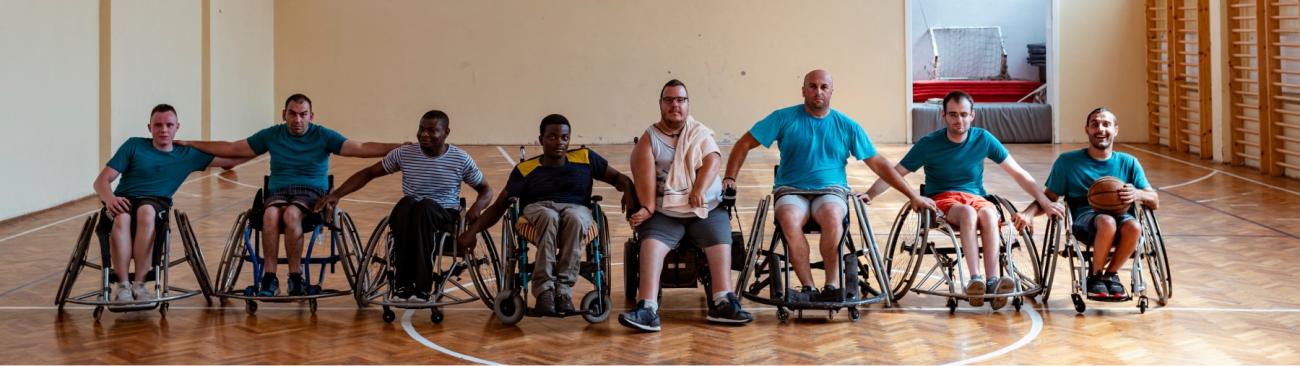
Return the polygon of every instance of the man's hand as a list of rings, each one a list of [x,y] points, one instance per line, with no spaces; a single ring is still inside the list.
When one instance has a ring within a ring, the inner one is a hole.
[[[114,196],[110,201],[102,201],[110,217],[115,217],[123,213],[127,213],[131,211],[131,206],[130,202],[127,198]]]
[[[632,215],[628,218],[629,224],[634,228],[638,226],[642,223],[649,219],[652,215],[649,210],[643,207],[643,208]]]
[[[1012,215],[1012,219],[1016,229],[1019,231],[1028,229],[1032,233],[1033,229],[1032,222],[1032,217],[1026,213],[1022,212],[1018,212]]]
[[[1047,214],[1051,216],[1048,217],[1062,217],[1066,214],[1064,205],[1060,203],[1056,202],[1051,202],[1045,209]]]
[[[1117,195],[1122,204],[1130,204],[1134,202],[1136,198],[1136,191],[1135,187],[1131,184],[1125,184],[1122,188],[1117,191]]]
[[[476,233],[468,231],[461,233],[458,239],[458,244],[459,248],[462,252],[469,253],[473,251],[476,246]]]
[[[723,187],[725,191],[727,189],[734,190],[737,188],[736,182],[734,178],[724,178],[722,181]]]
[[[320,212],[325,209],[332,211],[334,207],[336,207],[338,202],[340,198],[332,194],[328,194],[317,201],[313,208],[313,212]]]
[[[864,192],[852,192],[852,195],[863,202],[865,204],[869,204],[873,200],[872,199],[868,193]]]
[[[692,208],[699,208],[705,206],[705,200],[703,194],[700,190],[693,190],[688,197],[689,206]]]
[[[634,189],[628,189],[623,192],[621,199],[621,212],[626,213],[627,209],[634,206],[635,200],[636,199],[635,195],[636,193]]]
[[[913,210],[919,211],[925,209],[929,209],[935,212],[939,212],[937,206],[933,200],[927,197],[921,196],[919,195],[912,199],[910,203]]]

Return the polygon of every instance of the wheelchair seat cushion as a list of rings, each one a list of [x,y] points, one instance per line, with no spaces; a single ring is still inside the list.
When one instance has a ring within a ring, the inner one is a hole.
[[[532,243],[537,243],[542,233],[541,228],[533,226],[526,218],[521,216],[517,221],[515,226],[517,234]],[[598,236],[597,227],[594,223],[585,230],[580,237],[580,244],[585,244],[590,242]]]

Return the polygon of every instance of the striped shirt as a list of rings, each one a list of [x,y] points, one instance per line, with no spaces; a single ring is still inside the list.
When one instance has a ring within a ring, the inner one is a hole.
[[[389,152],[382,161],[382,165],[386,172],[391,173],[402,171],[402,189],[404,195],[422,199],[430,199],[444,208],[459,208],[460,182],[473,186],[482,184],[484,180],[481,172],[474,161],[465,151],[454,145],[449,145],[445,153],[436,157],[428,157],[418,144],[404,145]]]

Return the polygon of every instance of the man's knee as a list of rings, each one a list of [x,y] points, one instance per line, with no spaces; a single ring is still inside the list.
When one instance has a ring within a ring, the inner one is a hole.
[[[113,217],[113,232],[119,232],[122,230],[130,230],[132,222],[132,214],[123,212]]]
[[[1114,218],[1108,215],[1097,215],[1094,219],[1094,226],[1096,229],[1097,233],[1111,233],[1115,232],[1116,228],[1116,222]]]
[[[840,226],[846,214],[845,210],[837,205],[827,204],[819,207],[815,214],[816,220],[817,222],[822,228],[827,229]]]
[[[792,225],[798,225],[805,221],[806,213],[804,210],[793,205],[783,205],[776,208],[776,214],[777,220],[783,224]]]
[[[272,226],[272,228],[277,227],[279,225],[283,211],[280,207],[276,206],[270,206],[266,207],[263,213],[263,223],[277,226]]]
[[[1136,219],[1130,219],[1121,224],[1120,228],[1123,233],[1129,235],[1139,235],[1142,229],[1141,226]]]
[[[303,216],[303,212],[302,209],[294,205],[288,205],[283,211],[283,219],[285,223],[290,224],[295,224],[300,222]]]
[[[973,207],[966,205],[953,205],[948,211],[947,216],[954,218],[961,224],[965,225],[970,224],[975,224],[978,218],[977,217],[976,212]]]

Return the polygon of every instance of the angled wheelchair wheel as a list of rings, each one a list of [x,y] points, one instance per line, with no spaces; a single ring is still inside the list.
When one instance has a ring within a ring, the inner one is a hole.
[[[190,266],[200,287],[201,292],[207,305],[211,307],[212,303],[211,295],[215,293],[212,280],[209,276],[209,272],[206,266],[206,259],[198,242],[190,221],[188,215],[177,209],[172,211],[175,217],[178,230],[181,237],[186,259]]]
[[[501,258],[496,245],[488,233],[484,231],[479,233],[482,244],[476,247],[468,259],[470,268],[469,272],[479,298],[489,309],[493,308],[501,286],[504,281],[504,273]]]
[[[359,256],[360,260],[356,272],[354,297],[359,306],[366,306],[369,298],[383,287],[387,278],[389,246],[391,241],[391,234],[387,231],[389,217],[384,217],[380,221]]]
[[[624,274],[625,300],[631,302],[636,300],[639,289],[639,252],[640,244],[633,238],[629,238],[624,244]]]
[[[898,301],[905,296],[912,287],[922,264],[926,247],[930,244],[928,239],[931,214],[929,210],[925,210],[918,212],[905,205],[900,210],[891,228],[885,248],[884,257],[884,266],[888,269],[891,282],[890,289],[894,301]]]
[[[1140,208],[1139,214],[1141,218],[1144,256],[1147,267],[1145,268],[1150,274],[1151,284],[1157,295],[1155,299],[1158,305],[1164,306],[1172,296],[1172,280],[1166,248],[1154,210]]]
[[[1039,257],[1039,261],[1041,277],[1041,283],[1042,291],[1039,298],[1041,303],[1045,304],[1049,301],[1056,274],[1056,268],[1065,238],[1063,237],[1066,233],[1063,227],[1066,223],[1065,219],[1061,218],[1051,218],[1048,222],[1046,229],[1044,233],[1044,238]]]
[[[99,214],[95,214],[88,217],[76,241],[67,266],[60,283],[59,288],[56,293],[55,303],[61,312],[71,292],[77,278],[83,266],[83,262],[91,241],[94,236],[95,227],[99,218]]]

